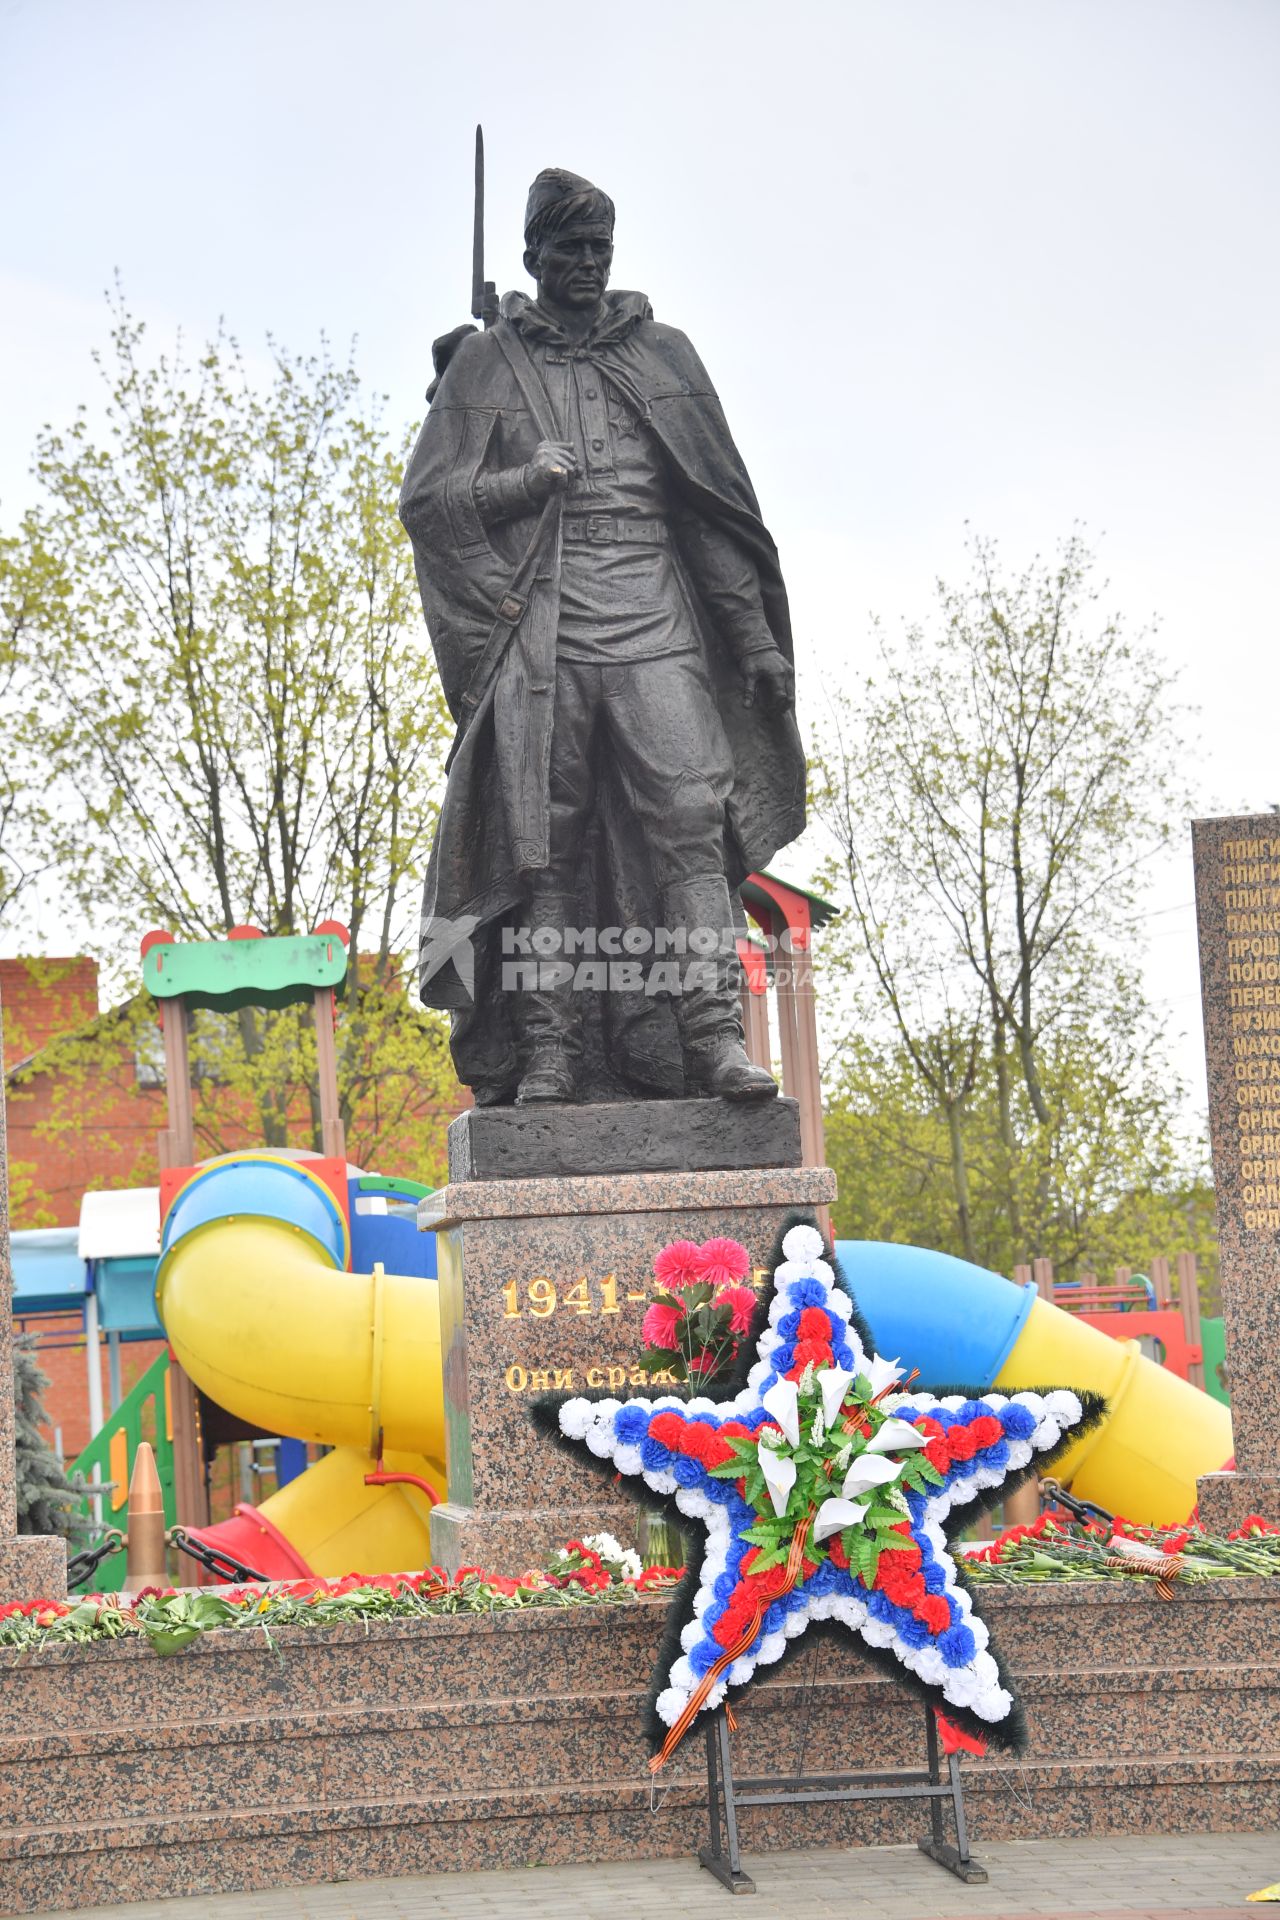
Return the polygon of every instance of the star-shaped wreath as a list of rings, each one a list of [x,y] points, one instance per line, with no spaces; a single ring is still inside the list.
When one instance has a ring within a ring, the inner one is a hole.
[[[1068,1390],[926,1393],[912,1390],[898,1361],[880,1357],[848,1287],[813,1224],[794,1224],[783,1234],[772,1282],[759,1308],[754,1346],[745,1346],[737,1380],[718,1398],[547,1397],[534,1411],[539,1425],[575,1449],[584,1445],[606,1470],[636,1477],[706,1529],[705,1547],[676,1594],[651,1697],[656,1768],[670,1757],[702,1711],[712,1711],[748,1684],[759,1667],[775,1663],[812,1622],[835,1622],[855,1631],[878,1661],[970,1733],[1019,1750],[1025,1742],[1021,1713],[947,1542],[951,1533],[1025,1477],[1034,1456],[1040,1470],[1104,1410],[1100,1397]]]

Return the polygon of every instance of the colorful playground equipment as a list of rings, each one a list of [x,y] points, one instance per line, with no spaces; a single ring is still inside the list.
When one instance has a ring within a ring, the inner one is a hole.
[[[209,1399],[261,1431],[324,1444],[334,1449],[256,1508],[243,1502],[229,1521],[199,1530],[199,1536],[273,1578],[419,1567],[429,1560],[429,1513],[444,1491],[443,1393],[435,1277],[422,1269],[432,1238],[417,1233],[413,1212],[420,1189],[349,1173],[345,1162],[262,1152],[229,1155],[197,1170],[178,1188],[166,1211],[156,1286],[157,1308],[179,1364]]]
[[[1142,1353],[1136,1339],[1121,1340],[1044,1299],[1034,1286],[1016,1286],[1000,1276],[948,1255],[900,1245],[840,1241],[836,1250],[883,1354],[909,1356],[928,1388],[950,1383],[1008,1391],[1059,1384],[1095,1390],[1107,1400],[1107,1417],[1066,1454],[1054,1472],[1078,1495],[1141,1524],[1185,1521],[1197,1502],[1197,1477],[1230,1466],[1233,1451],[1230,1412],[1222,1403]]]

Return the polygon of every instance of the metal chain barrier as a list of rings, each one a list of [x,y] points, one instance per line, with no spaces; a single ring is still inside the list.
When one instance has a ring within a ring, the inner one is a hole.
[[[200,1565],[223,1581],[235,1580],[240,1581],[265,1582],[268,1577],[223,1551],[191,1537],[182,1526],[174,1526],[165,1535],[166,1544],[196,1560]]]
[[[127,1537],[118,1529],[107,1529],[102,1540],[97,1545],[82,1550],[67,1560],[67,1583],[68,1591],[95,1574],[104,1560],[124,1550]]]

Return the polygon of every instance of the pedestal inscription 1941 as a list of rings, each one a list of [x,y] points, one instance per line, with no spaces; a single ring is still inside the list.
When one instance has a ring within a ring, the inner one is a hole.
[[[1218,1216],[1223,1306],[1235,1442],[1236,1474],[1211,1475],[1201,1481],[1201,1509],[1207,1525],[1236,1521],[1253,1510],[1275,1517],[1280,1508],[1280,1432],[1274,1415],[1280,1381],[1280,1000],[1280,815],[1215,818],[1193,823],[1193,846],[1211,1134]]]

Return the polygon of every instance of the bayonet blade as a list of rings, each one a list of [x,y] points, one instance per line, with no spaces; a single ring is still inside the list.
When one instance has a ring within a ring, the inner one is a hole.
[[[471,313],[476,320],[484,321],[485,316],[484,231],[484,150],[482,125],[476,127],[475,154],[475,179]]]

